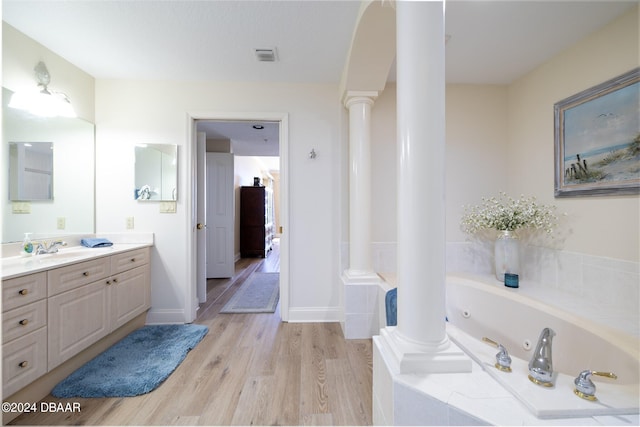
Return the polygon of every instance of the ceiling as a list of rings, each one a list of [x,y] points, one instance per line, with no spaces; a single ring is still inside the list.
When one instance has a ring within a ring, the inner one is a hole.
[[[243,156],[279,156],[279,122],[251,121],[225,121],[203,120],[197,122],[197,131],[206,133],[208,139],[219,139],[232,140],[233,154]]]
[[[145,79],[150,80],[339,83],[346,60],[360,5],[358,0],[287,1],[267,0],[250,1],[194,0],[169,1],[151,0],[76,0],[3,0],[3,20],[80,68],[97,79]],[[451,36],[446,48],[446,80],[451,83],[508,84],[633,7],[639,1],[523,1],[448,0],[446,4],[446,33]],[[266,132],[254,132],[241,123],[236,126],[225,125],[210,131],[234,140],[249,139],[264,146]],[[274,62],[258,62],[254,54],[254,48],[277,48],[278,61]],[[391,70],[389,81],[395,81],[395,69]],[[278,139],[271,133],[266,139]]]

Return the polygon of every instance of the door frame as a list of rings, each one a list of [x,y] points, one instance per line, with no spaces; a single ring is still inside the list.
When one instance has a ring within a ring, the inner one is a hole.
[[[187,190],[185,194],[185,203],[187,211],[187,229],[186,238],[187,266],[186,270],[187,282],[184,311],[186,323],[190,323],[194,321],[197,315],[198,306],[197,289],[197,240],[195,235],[197,231],[197,208],[199,201],[197,195],[197,121],[208,120],[233,121],[270,121],[279,123],[280,193],[280,221],[282,229],[280,240],[280,316],[283,321],[288,321],[289,316],[289,198],[288,159],[289,155],[288,138],[288,113],[268,113],[232,112],[228,113],[218,112],[187,112],[188,141],[185,154],[187,170]]]

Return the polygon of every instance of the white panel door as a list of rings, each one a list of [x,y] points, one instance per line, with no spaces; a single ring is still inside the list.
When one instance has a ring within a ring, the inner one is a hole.
[[[207,256],[207,278],[228,278],[233,276],[234,268],[234,181],[233,153],[206,153],[206,218],[207,246],[206,250]]]

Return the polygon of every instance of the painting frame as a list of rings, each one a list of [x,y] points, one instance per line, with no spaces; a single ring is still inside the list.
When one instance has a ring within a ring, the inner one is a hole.
[[[554,125],[555,197],[590,196],[640,194],[640,80],[640,66],[623,74],[560,101],[554,104]]]

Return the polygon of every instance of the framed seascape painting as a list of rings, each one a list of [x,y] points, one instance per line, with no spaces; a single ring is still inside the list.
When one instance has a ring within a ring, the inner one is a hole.
[[[631,71],[558,102],[554,106],[555,120],[555,196],[560,197],[588,195],[640,194],[640,67]]]

